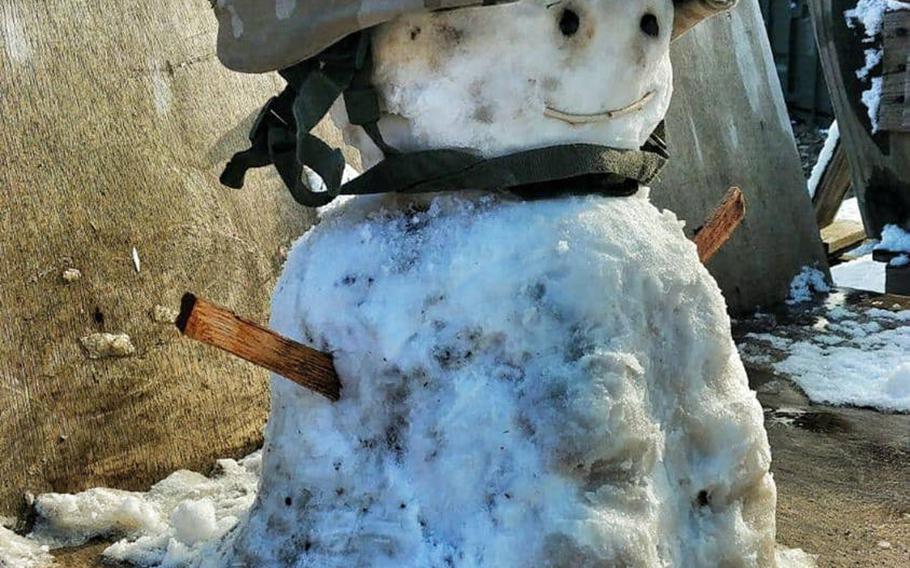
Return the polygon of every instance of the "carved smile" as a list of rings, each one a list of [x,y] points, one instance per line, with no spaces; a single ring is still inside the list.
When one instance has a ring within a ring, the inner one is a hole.
[[[600,122],[628,115],[639,111],[656,96],[656,91],[650,91],[640,99],[622,108],[593,114],[578,114],[561,111],[548,106],[544,111],[545,116],[566,122],[573,125],[580,125]]]

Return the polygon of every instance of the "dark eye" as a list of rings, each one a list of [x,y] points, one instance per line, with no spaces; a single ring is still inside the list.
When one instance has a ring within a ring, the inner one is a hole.
[[[563,35],[569,37],[576,34],[580,25],[580,20],[578,14],[574,11],[570,9],[567,9],[562,12],[559,23],[559,28]]]
[[[642,18],[640,24],[641,30],[647,35],[653,37],[658,37],[660,33],[660,27],[657,18],[652,14],[645,14]]]

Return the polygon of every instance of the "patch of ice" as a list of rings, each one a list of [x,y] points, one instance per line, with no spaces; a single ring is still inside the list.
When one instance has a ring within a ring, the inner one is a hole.
[[[161,65],[157,62],[153,60],[149,62],[149,75],[151,83],[152,97],[155,109],[159,116],[165,115],[169,112],[172,103],[173,97],[168,77],[166,77],[165,72]]]
[[[782,546],[778,546],[776,553],[777,564],[778,568],[816,568],[819,555],[810,554],[799,548],[793,549],[787,548]]]
[[[0,13],[0,40],[10,61],[17,64],[24,64],[29,62],[32,56],[32,48],[27,34],[23,14],[19,11],[30,4],[19,4],[15,5],[9,4]]]
[[[82,274],[80,270],[73,268],[68,268],[63,271],[61,276],[64,282],[68,283],[72,283],[77,281],[82,278]]]

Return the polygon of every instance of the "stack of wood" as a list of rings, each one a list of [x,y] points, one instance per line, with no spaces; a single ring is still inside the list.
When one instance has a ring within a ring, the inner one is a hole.
[[[827,163],[819,166],[824,168],[813,198],[813,202],[816,218],[830,263],[834,262],[844,253],[861,244],[867,238],[863,223],[851,220],[837,220],[836,216],[851,186],[849,165],[843,143],[838,139],[833,155]]]
[[[844,16],[845,11],[855,8],[856,0],[809,0],[822,67],[829,89],[843,143],[843,153],[849,163],[849,179],[859,200],[864,222],[870,238],[878,238],[885,226],[891,224],[907,227],[910,222],[910,97],[910,11],[889,9],[885,10],[880,38],[870,45],[869,38],[856,26],[849,25]],[[871,118],[865,101],[877,86],[866,77],[860,77],[856,72],[867,64],[865,52],[871,47],[882,47],[882,61],[872,70],[872,76],[881,78],[878,115]],[[816,204],[820,222],[827,221],[828,201],[837,201],[840,188],[820,188]],[[893,269],[889,266],[886,287],[887,292],[910,294],[910,278],[892,278]],[[832,228],[827,230],[833,243],[843,239],[844,230]],[[899,281],[907,281],[905,286],[898,285]],[[838,160],[832,160],[832,169]]]

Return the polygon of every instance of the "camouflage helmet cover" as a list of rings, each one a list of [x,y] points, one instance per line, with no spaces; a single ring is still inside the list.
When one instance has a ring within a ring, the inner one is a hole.
[[[219,22],[218,43],[218,56],[225,66],[235,71],[255,73],[273,71],[292,66],[315,55],[351,33],[384,23],[400,15],[417,12],[507,3],[516,0],[211,0]]]
[[[517,0],[210,0],[219,22],[218,43],[218,56],[225,66],[236,71],[252,73],[271,72],[289,67],[312,57],[349,34],[384,23],[398,16],[416,12],[510,3]],[[673,38],[677,37],[703,19],[734,6],[738,0],[674,0],[676,12]]]

